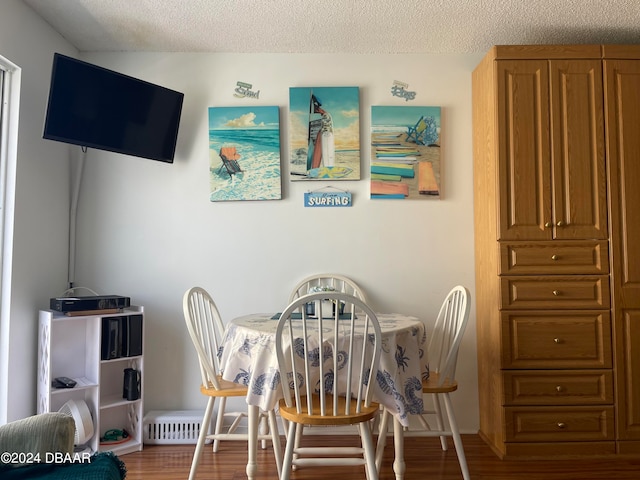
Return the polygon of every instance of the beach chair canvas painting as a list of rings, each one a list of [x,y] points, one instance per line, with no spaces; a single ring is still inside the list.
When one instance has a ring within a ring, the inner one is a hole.
[[[432,106],[372,106],[371,117],[371,199],[424,199],[441,197],[441,108]]]
[[[255,200],[266,200],[281,199],[281,167],[279,117],[279,106],[255,106],[253,107],[212,107],[208,108],[209,120],[209,161],[210,201]]]
[[[290,91],[290,176],[292,181],[325,180],[360,180],[359,95],[359,87],[292,87]]]

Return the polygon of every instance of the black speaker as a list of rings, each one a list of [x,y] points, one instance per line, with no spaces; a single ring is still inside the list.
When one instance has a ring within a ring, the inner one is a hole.
[[[108,360],[118,358],[121,356],[121,345],[122,345],[120,324],[121,326],[121,317],[102,318],[101,358],[103,360]]]
[[[142,336],[143,328],[143,315],[130,315],[125,317],[122,317],[121,330],[122,347],[121,348],[122,356],[128,357],[142,355],[143,345],[143,340]]]
[[[140,397],[140,386],[141,380],[140,375],[140,371],[130,368],[124,369],[123,394],[123,398],[124,398],[130,401],[138,400]]]

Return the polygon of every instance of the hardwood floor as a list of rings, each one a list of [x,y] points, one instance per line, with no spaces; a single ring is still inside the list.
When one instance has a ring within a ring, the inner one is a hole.
[[[462,435],[469,468],[473,480],[628,480],[640,478],[640,458],[583,458],[568,460],[527,460],[503,461],[497,458],[483,441],[476,435]],[[164,480],[187,479],[195,445],[146,445],[143,451],[121,456],[127,467],[127,480]],[[458,480],[462,478],[453,446],[446,452],[441,451],[438,439],[420,438],[405,439],[405,460],[407,465],[405,480],[425,480],[429,479]],[[205,446],[203,457],[198,471],[197,480],[246,480],[245,468],[247,456],[245,442],[222,442],[219,453],[213,454],[210,445]],[[364,467],[307,467],[291,473],[291,480],[347,479],[352,480],[365,479]],[[272,451],[270,447],[265,450],[258,449],[258,480],[277,479],[277,474]],[[393,439],[389,439],[379,480],[395,480],[391,465],[393,460]],[[347,441],[353,444],[358,442],[356,437],[333,438],[336,445]],[[318,441],[318,437],[310,436],[304,439],[311,444]],[[326,443],[327,438],[323,436],[321,440]]]

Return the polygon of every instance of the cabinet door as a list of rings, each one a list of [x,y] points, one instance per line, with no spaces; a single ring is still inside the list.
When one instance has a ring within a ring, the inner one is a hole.
[[[608,239],[603,103],[602,65],[600,60],[510,60],[497,62],[498,97],[501,210],[499,240]]]
[[[640,351],[640,242],[640,134],[640,60],[605,60],[605,82],[606,94],[608,149],[611,201],[611,226],[613,299],[614,307],[617,377],[617,397],[619,401],[617,430],[620,440],[640,440]]]
[[[553,219],[548,219],[553,225],[553,236],[557,239],[608,239],[604,130],[602,62],[598,60],[550,60],[551,137],[553,174]]]
[[[500,195],[498,240],[552,240],[552,229],[544,225],[551,220],[551,174],[549,128],[549,89],[548,62],[544,60],[502,60],[496,62],[497,73],[498,141]]]

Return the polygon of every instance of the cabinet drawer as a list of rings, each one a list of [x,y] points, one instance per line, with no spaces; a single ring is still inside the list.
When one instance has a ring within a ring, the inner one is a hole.
[[[506,421],[506,442],[585,441],[592,441],[613,440],[614,434],[614,406],[595,406],[593,407],[537,407],[533,408],[521,407],[509,407],[505,409]]]
[[[500,243],[501,274],[506,275],[535,274],[595,274],[609,274],[608,243],[604,241],[574,242],[553,241],[532,243],[516,242]]]
[[[613,383],[611,371],[581,370],[561,370],[559,371],[504,371],[503,376],[503,381],[506,405],[578,405],[613,404]]]
[[[502,308],[509,309],[523,309],[546,308],[550,309],[569,308],[582,308],[586,309],[609,308],[610,302],[609,283],[608,276],[577,276],[543,276],[521,277],[508,276],[501,278],[501,286]]]
[[[608,311],[563,311],[559,312],[547,311],[509,312],[501,312],[503,369],[562,369],[585,368],[595,369],[612,367],[611,332],[610,315]]]

